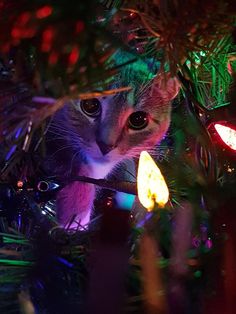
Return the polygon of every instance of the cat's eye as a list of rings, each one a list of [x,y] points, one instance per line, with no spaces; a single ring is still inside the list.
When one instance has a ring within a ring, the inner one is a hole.
[[[135,111],[137,112],[133,112],[129,117],[128,122],[128,127],[131,129],[135,130],[139,130],[143,129],[148,125],[149,121],[148,114],[146,112],[142,111]]]
[[[81,100],[80,103],[81,110],[87,115],[91,117],[96,117],[100,115],[101,111],[101,105],[100,101],[96,98],[91,98],[93,99],[89,99]]]

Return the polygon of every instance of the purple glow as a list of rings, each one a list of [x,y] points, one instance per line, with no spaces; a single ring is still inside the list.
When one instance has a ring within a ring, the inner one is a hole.
[[[15,151],[17,147],[17,145],[13,145],[10,150],[7,154],[6,157],[6,161],[8,161],[11,157]]]
[[[148,212],[145,216],[145,218],[139,222],[136,226],[139,228],[143,227],[146,222],[153,216],[153,212]]]
[[[201,223],[200,228],[202,232],[206,232],[207,230],[207,226],[203,224],[202,225]]]
[[[203,224],[202,223],[200,227],[201,231],[201,237],[202,241],[206,241],[208,236],[207,232],[208,230],[207,225]]]
[[[22,130],[22,127],[18,128],[18,129],[15,135],[15,139],[17,139],[19,136]]]
[[[73,266],[73,264],[68,262],[68,261],[63,258],[59,257],[55,258],[60,262],[68,267],[72,268]]]
[[[212,242],[212,241],[209,237],[205,243],[205,247],[208,249],[211,249],[213,245]]]
[[[33,102],[41,103],[44,104],[42,103],[54,104],[56,100],[54,98],[44,97],[36,96],[32,98]]]
[[[21,228],[22,222],[22,217],[20,212],[18,215],[18,232]]]
[[[36,283],[37,288],[44,289],[44,287],[42,283],[40,282],[42,281],[37,280]]]
[[[196,236],[194,237],[193,237],[192,241],[192,245],[196,248],[198,248],[199,247],[201,242],[199,238]]]

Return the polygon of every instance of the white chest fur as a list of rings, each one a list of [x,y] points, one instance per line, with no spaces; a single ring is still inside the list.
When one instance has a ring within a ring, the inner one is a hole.
[[[111,163],[113,162],[108,163],[104,163],[104,164],[101,163],[91,162],[90,165],[92,171],[90,177],[97,179],[101,179],[107,176],[111,171],[114,167],[116,163]]]

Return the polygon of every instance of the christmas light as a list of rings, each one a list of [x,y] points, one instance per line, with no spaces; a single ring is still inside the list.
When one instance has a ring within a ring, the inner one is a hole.
[[[150,155],[144,150],[140,155],[139,162],[137,180],[138,196],[141,203],[149,212],[153,209],[155,202],[160,206],[158,207],[163,207],[167,202],[169,197],[169,193],[168,188],[160,170]]]
[[[58,57],[58,53],[53,51],[54,52],[51,52],[48,59],[49,63],[49,64],[54,65],[57,63],[59,55]]]
[[[77,61],[79,57],[79,51],[78,47],[73,47],[73,48],[70,54],[69,55],[69,60],[68,60],[70,65],[74,65]]]
[[[42,7],[36,11],[36,16],[38,19],[42,19],[47,17],[51,15],[53,10],[52,7],[47,5],[47,6]]]
[[[227,126],[223,125],[217,123],[217,124],[214,125],[215,128],[220,137],[226,145],[230,147],[231,149],[236,150],[236,130],[233,129]]]
[[[79,20],[78,22],[77,20],[76,27],[76,33],[79,33],[83,31],[85,27],[85,26],[84,22]]]

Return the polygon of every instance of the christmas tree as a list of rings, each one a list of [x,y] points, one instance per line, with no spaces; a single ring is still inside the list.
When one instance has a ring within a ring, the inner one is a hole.
[[[29,1],[1,0],[0,5],[1,14],[0,55],[0,148],[1,152],[0,209],[0,308],[2,313],[224,313],[235,313],[235,285],[236,237],[234,225],[236,218],[234,202],[236,143],[235,86],[235,26],[236,6],[234,1],[193,0],[97,1]],[[82,228],[78,221],[78,228],[61,228],[56,218],[55,195],[67,184],[44,172],[42,166],[46,148],[45,141],[51,117],[69,100],[83,100],[117,94],[140,86],[143,81],[151,79],[160,73],[178,78],[181,89],[172,106],[172,118],[168,133],[157,148],[156,162],[163,176],[155,185],[158,197],[164,194],[160,187],[165,179],[168,192],[166,201],[137,209],[133,207],[134,195],[145,189],[145,185],[137,191],[137,178],[127,181],[115,177],[99,180],[81,176],[69,179],[103,187],[94,202],[95,212],[88,226]],[[122,75],[127,78],[125,85],[120,86],[119,79]],[[121,197],[118,201],[116,190]]]

